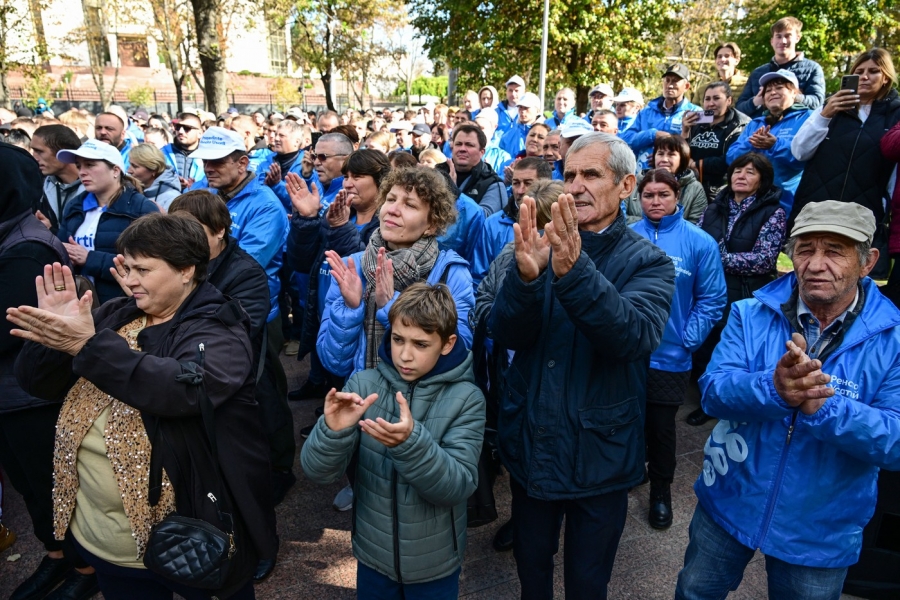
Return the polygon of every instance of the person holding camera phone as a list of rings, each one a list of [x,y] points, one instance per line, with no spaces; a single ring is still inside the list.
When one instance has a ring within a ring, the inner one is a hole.
[[[850,69],[852,76],[843,78],[846,84],[813,113],[798,131],[791,144],[793,157],[806,163],[789,220],[790,227],[802,208],[809,203],[830,199],[845,202],[856,202],[872,211],[878,224],[874,244],[886,257],[885,205],[889,197],[887,188],[894,166],[894,162],[883,156],[880,147],[881,138],[900,120],[900,96],[896,90],[897,74],[889,52],[877,47],[859,55]],[[883,269],[875,268],[876,276]],[[887,267],[886,261],[878,267]]]
[[[682,136],[689,142],[691,158],[695,164],[698,177],[710,201],[714,199],[717,192],[726,184],[725,175],[727,168],[726,154],[732,143],[737,140],[750,120],[748,116],[735,109],[733,105],[733,92],[729,84],[724,81],[711,82],[706,88],[703,99],[704,112],[695,111],[687,113],[682,123]],[[711,113],[711,117],[704,121],[704,113]]]

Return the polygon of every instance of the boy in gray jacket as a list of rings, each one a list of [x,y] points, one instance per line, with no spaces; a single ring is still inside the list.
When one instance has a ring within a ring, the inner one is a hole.
[[[355,373],[340,393],[333,388],[326,397],[324,412],[302,448],[301,463],[308,478],[323,484],[339,481],[357,453],[352,532],[353,553],[358,560],[357,597],[435,600],[457,599],[459,574],[466,544],[467,498],[475,491],[485,418],[485,401],[474,381],[471,353],[457,342],[455,302],[446,286],[416,283],[402,292],[389,311],[390,326],[379,349],[381,361],[376,368]]]

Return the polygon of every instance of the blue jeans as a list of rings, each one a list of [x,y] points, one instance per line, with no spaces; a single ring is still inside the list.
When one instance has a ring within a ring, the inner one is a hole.
[[[684,568],[679,573],[675,596],[676,600],[722,600],[739,586],[746,566],[756,551],[743,545],[721,527],[698,505],[695,510],[689,529],[689,544],[685,554]],[[819,568],[791,564],[770,556],[765,556],[769,600],[839,600],[847,568]]]
[[[357,566],[357,598],[368,600],[457,600],[459,593],[459,586],[460,568],[450,575],[439,579],[423,583],[399,583],[358,561]]]

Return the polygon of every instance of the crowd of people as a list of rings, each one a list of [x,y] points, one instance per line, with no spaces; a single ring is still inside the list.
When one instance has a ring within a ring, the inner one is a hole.
[[[692,384],[699,385],[702,406],[687,417],[692,426],[719,419],[706,444],[689,540],[674,596],[686,600],[722,598],[737,587],[756,548],[765,553],[770,598],[837,599],[875,507],[878,469],[900,470],[900,312],[872,280],[887,280],[888,297],[900,288],[900,220],[890,217],[900,206],[900,98],[891,54],[877,47],[856,56],[841,89],[826,98],[822,67],[798,50],[803,23],[788,16],[771,25],[773,60],[743,76],[736,42],[718,44],[714,78],[675,62],[661,72],[659,97],[646,101],[637,89],[595,85],[586,114],[577,113],[573,89],[560,89],[548,113],[521,76],[466,92],[461,106],[428,105],[415,110],[307,111],[153,114],[112,105],[96,115],[74,108],[55,116],[46,102],[28,116],[0,108],[0,156],[8,174],[0,182],[0,298],[8,316],[0,333],[0,464],[25,503],[47,556],[13,593],[12,600],[104,598],[254,598],[253,586],[275,570],[279,543],[274,509],[296,483],[296,456],[309,483],[345,482],[332,508],[351,512],[359,598],[457,598],[468,528],[496,520],[492,489],[499,460],[509,473],[513,516],[495,531],[494,548],[514,553],[523,599],[552,599],[561,525],[565,517],[565,597],[605,599],[631,490],[649,482],[648,525],[664,531],[673,523],[671,488],[676,472],[676,414]],[[309,361],[308,380],[294,387],[285,375],[281,354]],[[319,401],[296,440],[290,401]],[[221,552],[186,552],[186,545],[221,535]],[[15,543],[15,534],[0,524],[0,551]],[[789,256],[794,271],[778,276],[780,254]]]

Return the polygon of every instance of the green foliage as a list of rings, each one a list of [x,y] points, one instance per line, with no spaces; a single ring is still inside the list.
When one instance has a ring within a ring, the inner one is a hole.
[[[37,107],[39,98],[43,98],[52,104],[53,93],[57,87],[53,80],[47,73],[41,65],[21,65],[20,67],[25,79],[23,103],[30,108],[34,109]]]
[[[297,80],[280,77],[269,82],[269,90],[273,96],[275,105],[284,110],[289,106],[302,103],[302,96],[298,90],[299,81]]]
[[[152,87],[145,85],[131,87],[126,93],[126,97],[130,103],[136,107],[148,107],[153,103],[154,95],[154,91]]]
[[[410,92],[412,96],[434,96],[442,98],[447,96],[448,92],[448,76],[438,76],[434,77],[420,76],[412,80]],[[406,88],[403,82],[399,82],[393,95],[400,96],[406,94]]]
[[[737,24],[740,44],[744,55],[742,62],[746,72],[771,60],[773,53],[770,43],[772,25],[778,18],[789,15],[798,17],[804,24],[798,49],[823,67],[829,91],[836,89],[841,75],[846,73],[856,55],[884,41],[886,36],[895,35],[900,24],[900,14],[894,0],[849,1],[845,0],[764,0],[757,3],[744,4],[748,15]]]
[[[550,92],[563,84],[576,88],[579,105],[583,109],[587,103],[587,91],[599,81],[610,82],[617,90],[626,85],[641,85],[649,72],[654,81],[658,81],[657,72],[665,61],[662,45],[666,34],[677,26],[676,11],[682,4],[682,0],[633,0],[629,2],[614,2],[610,0],[551,0],[550,7],[547,80]],[[535,88],[539,76],[541,27],[543,6],[541,2],[488,4],[473,0],[412,0],[414,15],[413,24],[425,38],[430,58],[443,61],[459,69],[459,89],[476,88],[490,83],[500,88],[509,76],[515,73],[522,75]]]

